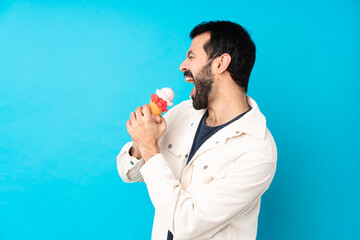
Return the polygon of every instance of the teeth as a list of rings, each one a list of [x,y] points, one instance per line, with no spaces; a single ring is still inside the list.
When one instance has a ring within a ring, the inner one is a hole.
[[[185,80],[186,82],[193,83],[194,81],[192,78],[188,77],[186,77]]]

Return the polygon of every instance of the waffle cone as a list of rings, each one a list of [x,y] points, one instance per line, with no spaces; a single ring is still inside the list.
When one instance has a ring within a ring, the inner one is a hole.
[[[157,105],[152,101],[151,100],[149,104],[150,110],[152,115],[157,115],[159,116],[163,113]]]

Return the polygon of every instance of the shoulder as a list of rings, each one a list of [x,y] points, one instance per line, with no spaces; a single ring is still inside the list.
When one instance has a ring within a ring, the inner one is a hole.
[[[238,132],[239,135],[230,141],[228,141],[230,145],[233,145],[234,151],[238,152],[241,156],[240,161],[263,162],[273,162],[276,166],[277,158],[277,150],[275,141],[270,131],[267,126],[267,122],[265,116],[261,112],[259,107],[255,101],[248,96],[247,98],[248,102],[252,109],[229,127],[229,131]],[[237,146],[242,146],[240,148]],[[234,147],[236,146],[239,148]]]
[[[277,147],[274,139],[269,129],[265,126],[265,131],[264,138],[260,139],[251,135],[246,134],[241,137],[237,139],[237,145],[242,145],[241,156],[241,161],[249,162],[268,163],[272,163],[275,167],[277,163]]]
[[[192,100],[186,100],[172,107],[164,116],[170,114],[168,113],[172,113],[178,111],[182,109],[185,110],[183,109],[188,109],[193,108],[192,105]]]
[[[191,100],[186,100],[174,106],[167,112],[163,116],[167,122],[169,121],[173,121],[174,119],[183,118],[187,116],[189,111],[190,111],[193,109]]]

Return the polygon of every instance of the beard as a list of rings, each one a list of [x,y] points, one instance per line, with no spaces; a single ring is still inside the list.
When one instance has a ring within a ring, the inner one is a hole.
[[[214,77],[211,71],[211,67],[212,61],[211,61],[200,70],[200,71],[195,78],[194,76],[195,91],[196,89],[195,94],[191,97],[193,101],[193,107],[197,110],[207,108],[209,96],[211,92],[214,80]]]

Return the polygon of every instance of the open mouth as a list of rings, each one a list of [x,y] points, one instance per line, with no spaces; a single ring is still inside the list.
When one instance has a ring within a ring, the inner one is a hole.
[[[193,83],[194,85],[194,86],[190,94],[190,97],[193,98],[195,97],[196,88],[195,86],[195,82],[193,78],[188,76],[185,76],[185,81],[189,83]]]
[[[185,81],[189,83],[194,83],[194,79],[190,77],[185,77]]]

